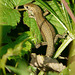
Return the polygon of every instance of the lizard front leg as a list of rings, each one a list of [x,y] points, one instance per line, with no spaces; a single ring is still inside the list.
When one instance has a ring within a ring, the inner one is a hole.
[[[62,34],[64,35],[57,34],[54,39],[54,44],[57,42],[58,38],[62,38],[62,39],[66,37],[67,33]]]
[[[35,45],[36,48],[39,48],[41,46],[47,45],[47,42],[42,42],[40,43]]]

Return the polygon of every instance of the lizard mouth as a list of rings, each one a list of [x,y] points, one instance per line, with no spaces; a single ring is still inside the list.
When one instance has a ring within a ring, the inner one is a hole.
[[[26,6],[24,5],[25,10],[28,10],[28,6]]]
[[[30,15],[33,16],[34,16],[34,14],[30,8],[28,7],[30,6],[24,5],[25,10],[27,10]]]

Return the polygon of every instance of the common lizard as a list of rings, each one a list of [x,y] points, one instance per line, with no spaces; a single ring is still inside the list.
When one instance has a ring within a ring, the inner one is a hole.
[[[36,5],[31,3],[27,3],[29,4],[25,4],[24,7],[28,12],[30,18],[31,17],[35,19],[40,30],[43,38],[45,42],[46,41],[47,42],[47,46],[46,55],[47,57],[51,57],[53,55],[54,49],[54,40],[56,33],[55,35],[55,31],[53,27],[44,17],[42,11],[39,6]]]

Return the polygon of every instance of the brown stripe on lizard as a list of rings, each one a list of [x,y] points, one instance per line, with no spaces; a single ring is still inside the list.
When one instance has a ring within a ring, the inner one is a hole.
[[[55,35],[55,31],[53,27],[43,16],[43,14],[39,6],[36,5],[31,3],[27,3],[29,4],[24,5],[24,8],[28,11],[29,17],[31,17],[35,19],[40,30],[43,38],[45,42],[46,40],[47,44],[46,56],[51,57],[53,55],[54,49],[54,41]]]

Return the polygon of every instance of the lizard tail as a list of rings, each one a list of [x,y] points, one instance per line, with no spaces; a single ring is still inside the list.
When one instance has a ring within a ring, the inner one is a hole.
[[[52,57],[55,49],[54,48],[54,47],[47,46],[46,55],[48,57]]]

